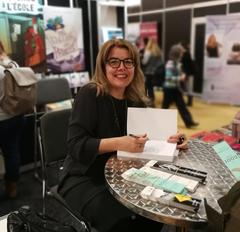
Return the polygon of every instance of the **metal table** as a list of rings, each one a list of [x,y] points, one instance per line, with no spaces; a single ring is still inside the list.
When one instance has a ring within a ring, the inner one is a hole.
[[[120,175],[131,167],[139,168],[146,164],[147,160],[120,159],[113,155],[108,161],[105,167],[105,177],[110,191],[116,199],[120,201],[124,205],[136,213],[156,221],[183,228],[204,228],[207,223],[207,219],[203,201],[202,202],[199,211],[195,213],[172,207],[148,200],[144,199],[140,196],[140,192],[143,190],[144,186],[125,180]],[[206,185],[200,184],[195,193],[191,194],[191,195],[201,199],[206,198],[210,206],[220,212],[220,208],[218,205],[217,200],[230,190],[231,186],[236,182],[235,178],[213,149],[211,144],[205,143],[199,140],[191,140],[189,143],[189,149],[185,152],[181,152],[174,162],[175,164],[208,172]]]

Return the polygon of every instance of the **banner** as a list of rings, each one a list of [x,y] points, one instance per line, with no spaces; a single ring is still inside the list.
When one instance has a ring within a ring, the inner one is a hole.
[[[5,12],[11,14],[29,14],[36,15],[42,13],[42,0],[7,0],[9,1],[4,0],[0,0],[0,12]]]
[[[47,59],[47,66],[48,72],[55,73],[63,73],[70,72],[81,71],[85,69],[85,64],[83,44],[83,37],[82,14],[82,9],[77,9],[61,7],[51,7],[47,6],[49,7],[44,7],[44,14],[45,36]]]
[[[236,15],[230,15],[228,16],[211,16],[207,17],[205,44],[204,67],[204,76],[203,95],[203,99],[209,102],[222,103],[226,103],[240,105],[240,80],[239,76],[240,70],[240,16]]]
[[[146,38],[151,38],[156,41],[158,41],[158,26],[157,22],[142,22],[140,25],[140,36],[141,40],[140,43],[140,47],[143,47],[144,43],[143,40],[146,36]]]

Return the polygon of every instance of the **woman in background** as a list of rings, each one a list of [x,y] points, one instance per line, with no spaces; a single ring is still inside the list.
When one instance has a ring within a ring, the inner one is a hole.
[[[169,55],[169,59],[166,64],[165,73],[165,79],[163,91],[164,92],[163,99],[162,108],[167,109],[168,109],[173,102],[175,103],[180,114],[184,122],[186,127],[189,128],[198,126],[198,123],[194,122],[192,118],[191,114],[188,110],[184,101],[181,88],[181,82],[186,80],[185,79],[185,73],[182,72],[182,68],[181,59],[183,54],[183,50],[181,45],[173,45],[170,50]]]
[[[151,39],[149,39],[143,56],[142,63],[144,68],[143,69],[144,74],[146,79],[145,81],[146,91],[147,89],[147,94],[151,101],[152,106],[154,106],[155,97],[154,92],[154,80],[161,77],[158,77],[157,69],[163,65],[163,63],[161,55],[161,51],[159,46],[155,40]]]
[[[4,181],[5,179],[5,188],[6,196],[10,198],[15,198],[17,195],[17,182],[19,178],[20,159],[19,146],[20,133],[23,125],[23,120],[24,120],[22,115],[14,116],[10,115],[3,111],[0,105],[0,149],[2,150],[4,158],[5,170]],[[3,87],[3,83],[4,73],[5,68],[10,68],[16,64],[9,58],[5,52],[3,45],[0,40],[0,100],[2,96],[4,91]]]

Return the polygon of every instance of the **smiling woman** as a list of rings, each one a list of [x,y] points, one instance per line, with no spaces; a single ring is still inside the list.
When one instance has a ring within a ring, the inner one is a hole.
[[[65,161],[59,191],[73,210],[80,212],[99,232],[125,232],[145,230],[149,230],[153,232],[161,230],[162,224],[150,220],[135,214],[120,203],[111,195],[106,186],[104,174],[104,168],[106,163],[110,156],[114,154],[118,150],[130,152],[142,152],[148,139],[146,134],[138,135],[135,137],[127,135],[126,127],[127,125],[127,107],[146,107],[147,98],[145,94],[144,79],[143,74],[140,68],[139,57],[136,47],[126,40],[120,39],[114,39],[106,42],[102,46],[97,57],[95,72],[92,81],[81,88],[76,97],[70,121],[68,137],[68,155]],[[177,135],[171,139],[175,144],[179,136]]]

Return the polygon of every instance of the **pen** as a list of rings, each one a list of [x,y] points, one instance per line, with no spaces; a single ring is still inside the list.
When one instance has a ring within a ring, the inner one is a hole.
[[[134,138],[141,138],[139,136],[132,134],[130,134],[128,135]]]

